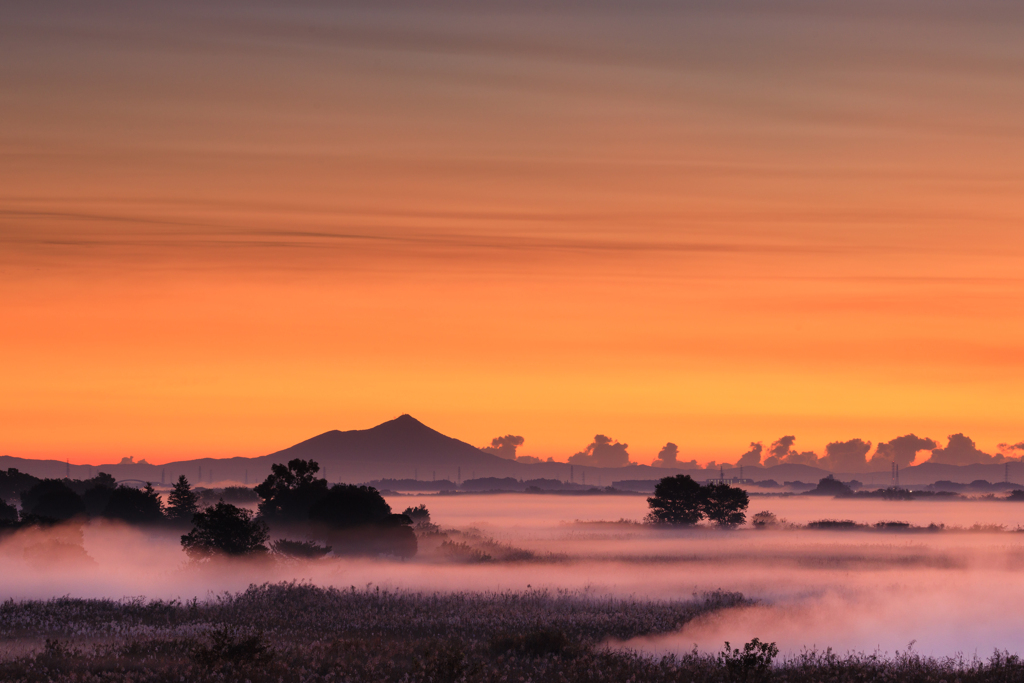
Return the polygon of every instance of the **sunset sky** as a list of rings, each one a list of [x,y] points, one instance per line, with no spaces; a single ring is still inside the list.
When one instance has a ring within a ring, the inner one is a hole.
[[[99,463],[132,456],[152,461],[270,453],[330,429],[364,429],[407,412],[439,431],[482,447],[501,433],[525,436],[521,453],[564,460],[601,433],[628,444],[632,459],[648,464],[668,440],[680,445],[680,460],[736,460],[751,443],[796,434],[798,448],[822,452],[829,441],[860,438],[877,443],[909,432],[939,440],[962,431],[987,452],[1024,438],[1024,4],[1009,2],[716,2],[544,3],[302,2],[2,3],[0,17],[0,454]]]

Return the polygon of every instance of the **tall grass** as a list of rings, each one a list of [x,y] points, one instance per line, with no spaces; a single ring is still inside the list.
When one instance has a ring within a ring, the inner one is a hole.
[[[600,597],[581,592],[416,593],[352,587],[345,591],[293,583],[257,586],[202,602],[53,599],[45,601],[5,602],[0,607],[0,681],[274,681],[539,681],[840,681],[1023,681],[1024,667],[1017,658],[1000,654],[989,660],[933,660],[906,653],[890,658],[810,652],[794,659],[771,662],[764,647],[744,654],[737,650],[719,655],[698,653],[656,658],[604,646],[607,641],[671,632],[700,615],[749,603],[740,594],[716,592],[677,601],[652,601]]]

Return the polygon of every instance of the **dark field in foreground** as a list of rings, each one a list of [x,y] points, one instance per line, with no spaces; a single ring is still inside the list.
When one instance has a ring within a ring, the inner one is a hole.
[[[204,602],[59,599],[4,603],[0,608],[0,680],[9,681],[344,681],[739,681],[756,680],[805,681],[1024,681],[1024,665],[1015,657],[996,656],[988,661],[934,660],[913,655],[836,657],[829,653],[812,653],[766,666],[765,657],[698,654],[657,658],[607,647],[605,643],[673,631],[694,618],[748,602],[737,593],[714,592],[685,601],[652,601],[595,597],[582,592],[424,593],[327,589],[293,583],[262,586]]]

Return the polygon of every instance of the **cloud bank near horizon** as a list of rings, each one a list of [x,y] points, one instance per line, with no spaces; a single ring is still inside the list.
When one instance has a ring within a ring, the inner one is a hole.
[[[950,434],[946,446],[931,438],[921,437],[911,433],[878,443],[870,457],[872,442],[858,438],[831,442],[826,446],[824,457],[812,451],[800,451],[794,448],[796,437],[792,435],[783,436],[772,442],[763,461],[761,457],[763,448],[761,442],[752,442],[750,450],[744,454],[733,464],[711,462],[707,467],[773,466],[785,464],[800,464],[813,466],[835,472],[857,473],[885,469],[895,464],[901,467],[927,463],[951,465],[998,464],[1024,461],[1024,442],[1013,444],[999,443],[999,452],[993,455],[980,450],[971,438],[962,433]]]

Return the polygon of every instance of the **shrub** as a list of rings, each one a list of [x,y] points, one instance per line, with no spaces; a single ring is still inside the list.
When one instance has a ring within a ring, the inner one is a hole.
[[[414,524],[418,525],[426,523],[430,523],[431,519],[429,512],[424,503],[414,507],[411,506],[406,508],[402,513],[411,519]]]
[[[440,549],[441,553],[450,560],[460,562],[475,563],[490,562],[493,558],[488,554],[463,542],[455,542],[450,540],[446,540],[441,544]]]
[[[331,546],[323,546],[311,541],[296,541],[284,539],[280,539],[275,541],[271,544],[271,548],[274,553],[288,558],[301,559],[316,559],[324,556],[331,551]]]
[[[812,529],[826,529],[849,530],[856,529],[861,526],[852,520],[819,520],[811,522],[807,525],[807,528]]]
[[[524,654],[533,657],[562,653],[570,647],[570,640],[563,630],[555,628],[539,628],[523,633],[511,634],[503,633],[492,638],[490,648],[493,654],[500,655],[511,652]]]
[[[779,521],[775,514],[769,511],[762,511],[753,515],[751,522],[754,527],[762,529],[766,528],[773,527],[779,524]]]
[[[770,680],[772,662],[779,651],[775,643],[763,643],[755,638],[749,642],[745,644],[742,652],[738,649],[730,650],[730,643],[726,642],[720,658],[730,675],[730,680],[756,682],[766,681]]]
[[[228,665],[238,668],[258,666],[268,663],[273,658],[273,651],[269,647],[261,634],[241,636],[226,626],[211,632],[209,645],[199,644],[192,651],[192,660],[201,667],[212,668]]]

